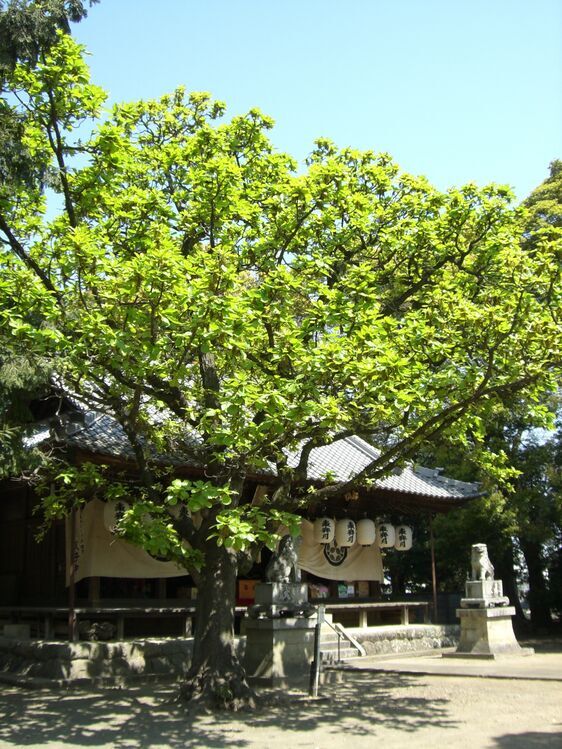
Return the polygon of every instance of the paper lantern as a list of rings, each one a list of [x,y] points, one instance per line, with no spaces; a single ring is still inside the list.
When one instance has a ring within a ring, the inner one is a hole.
[[[336,521],[335,540],[339,547],[350,547],[355,544],[357,535],[357,530],[355,522],[350,519],[344,519]]]
[[[387,548],[394,547],[396,536],[394,527],[390,523],[380,522],[377,526],[377,535],[379,548]]]
[[[312,545],[314,542],[314,525],[310,522],[303,519],[301,522],[300,530],[300,534],[302,538],[303,543],[307,545]]]
[[[106,501],[103,512],[104,527],[112,533],[114,533],[118,523],[126,511],[130,509],[130,505],[124,500],[111,500],[107,502]]]
[[[412,549],[412,539],[413,533],[411,527],[405,525],[401,525],[396,527],[395,548],[400,551],[406,551]]]
[[[360,546],[370,546],[376,541],[376,527],[374,521],[365,518],[358,521],[357,524],[357,541]]]
[[[317,518],[314,522],[313,531],[313,538],[315,543],[328,544],[333,541],[335,532],[335,522],[332,518],[323,517]]]

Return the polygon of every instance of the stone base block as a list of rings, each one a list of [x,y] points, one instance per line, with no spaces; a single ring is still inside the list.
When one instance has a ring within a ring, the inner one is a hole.
[[[455,653],[445,655],[442,657],[467,657],[491,659],[497,657],[531,655],[534,651],[530,648],[521,648],[514,635],[512,624],[512,618],[515,613],[515,608],[506,606],[497,608],[457,609],[457,615],[460,619],[461,629],[460,641]]]
[[[302,686],[307,684],[310,676],[310,665],[313,659],[314,651],[315,619],[295,619],[262,619],[246,621],[246,646],[244,666],[250,683],[266,686]]]
[[[503,597],[503,584],[501,580],[480,580],[476,581],[466,581],[465,588],[466,598],[473,599]]]
[[[509,599],[503,595],[503,585],[501,580],[484,580],[480,581],[466,581],[466,594],[460,603],[461,608],[486,608],[495,606],[504,607],[509,605]]]
[[[518,647],[518,652],[494,653],[465,653],[456,651],[452,653],[444,653],[440,656],[444,658],[471,660],[498,660],[515,658],[520,657],[531,656],[535,654],[534,649],[529,647]]]

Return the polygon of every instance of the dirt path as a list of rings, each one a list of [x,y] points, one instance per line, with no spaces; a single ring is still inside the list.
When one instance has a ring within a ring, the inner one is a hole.
[[[84,692],[27,691],[0,686],[0,747],[46,747],[50,749],[57,747],[148,747],[155,748],[180,747],[204,749],[235,747],[243,749],[364,749],[379,746],[389,749],[438,749],[449,746],[455,749],[534,749],[540,747],[562,747],[562,682],[529,681],[380,673],[346,674],[344,682],[325,689],[324,699],[317,701],[277,695],[267,705],[250,714],[190,716],[185,710],[165,703],[172,690],[162,687]]]

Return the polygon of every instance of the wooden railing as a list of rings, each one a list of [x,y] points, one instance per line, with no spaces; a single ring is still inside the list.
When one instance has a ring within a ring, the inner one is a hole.
[[[151,605],[121,605],[79,606],[74,609],[78,627],[81,621],[110,621],[116,625],[116,639],[124,639],[127,619],[168,617],[175,618],[183,618],[182,636],[191,637],[193,626],[193,619],[197,611],[197,606],[194,602],[187,605],[162,605],[158,603]],[[411,611],[422,610],[425,624],[429,621],[429,602],[411,601],[358,602],[335,602],[318,600],[312,602],[317,605],[322,605],[327,613],[336,614],[340,612],[357,614],[357,626],[362,628],[369,626],[369,613],[378,612],[395,611],[399,612],[401,624],[406,625],[410,623]],[[50,640],[55,636],[55,622],[68,622],[69,608],[61,606],[0,606],[0,620],[8,620],[15,623],[30,622],[35,623],[38,635]],[[248,606],[237,606],[235,612],[237,616],[244,617]]]

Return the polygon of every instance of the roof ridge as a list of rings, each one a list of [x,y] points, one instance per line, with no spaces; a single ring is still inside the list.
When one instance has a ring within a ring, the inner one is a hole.
[[[365,454],[368,458],[375,457],[380,457],[380,451],[368,442],[363,438],[358,435],[352,435],[345,438],[344,441],[348,441],[355,447]],[[367,450],[365,446],[368,448]]]

